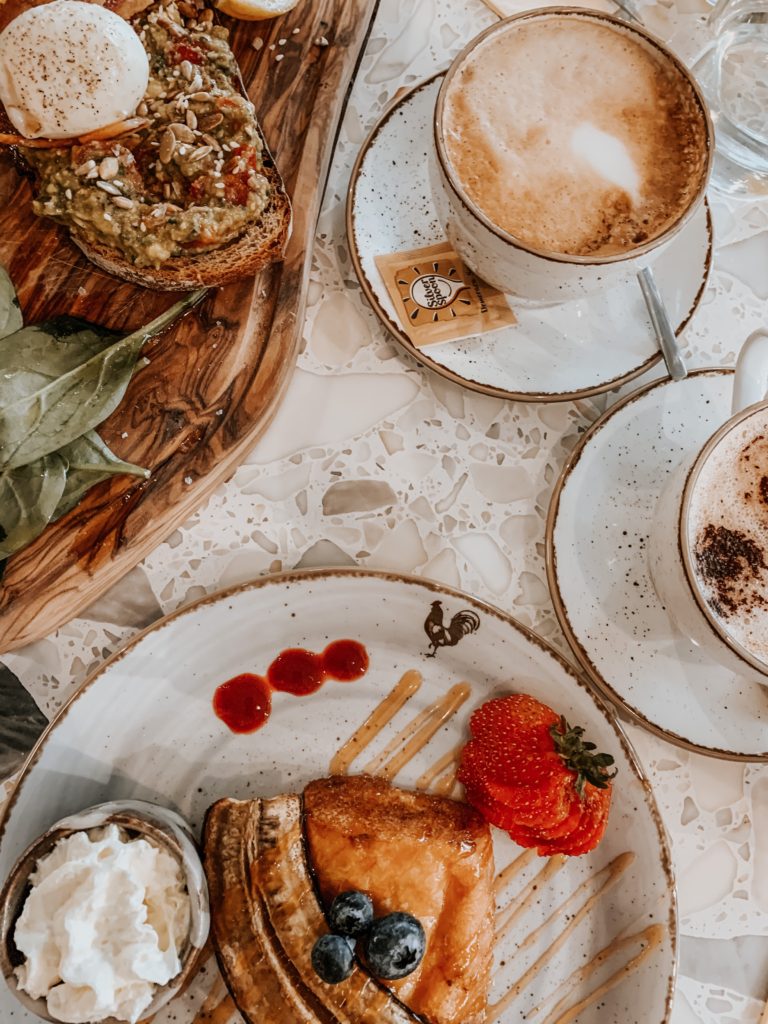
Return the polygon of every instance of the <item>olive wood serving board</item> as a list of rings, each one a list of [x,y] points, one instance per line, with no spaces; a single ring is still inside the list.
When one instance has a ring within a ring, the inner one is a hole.
[[[267,23],[226,20],[246,87],[293,204],[293,229],[284,260],[252,278],[212,291],[194,311],[143,349],[150,362],[135,375],[120,406],[97,430],[118,456],[151,469],[148,481],[121,475],[94,487],[74,510],[46,529],[36,541],[9,560],[0,587],[0,652],[45,636],[88,606],[185,520],[238,465],[271,420],[295,362],[302,331],[314,233],[340,119],[378,0],[302,0],[292,12]],[[126,333],[151,320],[179,297],[126,284],[94,268],[55,224],[32,214],[29,182],[19,174],[10,154],[0,155],[0,263],[9,271],[18,293],[26,324],[66,312]],[[0,6],[0,26],[9,20],[10,4]]]

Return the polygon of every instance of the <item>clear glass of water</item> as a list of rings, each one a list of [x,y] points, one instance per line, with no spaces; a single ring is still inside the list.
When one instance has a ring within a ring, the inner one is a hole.
[[[693,68],[710,106],[716,134],[716,154],[713,168],[712,185],[725,194],[753,198],[768,197],[768,0],[719,0],[709,18],[713,33],[713,45]]]

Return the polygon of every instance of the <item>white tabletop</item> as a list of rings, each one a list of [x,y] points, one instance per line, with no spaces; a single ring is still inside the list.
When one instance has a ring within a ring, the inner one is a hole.
[[[205,593],[268,572],[307,566],[356,564],[419,574],[458,586],[502,607],[567,653],[547,590],[544,560],[544,523],[551,491],[566,456],[584,430],[621,392],[586,401],[548,405],[508,403],[468,392],[423,370],[398,349],[365,303],[355,279],[345,238],[344,207],[351,164],[366,134],[394,93],[445,66],[452,55],[494,17],[479,0],[382,0],[345,117],[318,229],[303,349],[283,403],[271,427],[241,467],[210,501],[96,604],[53,635],[2,658],[49,717],[107,654],[152,620]],[[652,781],[671,839],[680,900],[681,962],[673,1024],[758,1024],[768,995],[768,766],[727,763],[684,752],[627,723],[627,730]],[[768,290],[768,202],[728,204],[712,195],[716,246],[713,275],[703,301],[684,337],[689,366],[732,365],[745,336],[763,321]],[[705,0],[640,4],[645,23],[691,62],[707,41]],[[528,5],[504,0],[497,5],[510,13]]]

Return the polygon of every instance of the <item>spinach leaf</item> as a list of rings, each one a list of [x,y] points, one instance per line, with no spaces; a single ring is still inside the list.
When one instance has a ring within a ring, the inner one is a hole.
[[[164,329],[204,297],[207,289],[200,289],[186,297],[141,329],[121,338],[103,328],[70,318],[59,318],[35,327],[24,328],[0,341],[0,472],[27,464],[68,444],[106,418],[116,407],[124,394],[142,347],[147,340]]]
[[[50,521],[55,521],[73,508],[90,488],[111,476],[121,474],[129,474],[149,478],[149,471],[138,466],[124,461],[118,458],[95,431],[90,431],[58,450],[57,454],[65,459],[67,464],[66,483]]]
[[[6,470],[0,474],[0,559],[6,558],[36,538],[48,524],[64,491],[66,476],[66,460],[56,453],[51,453],[31,464]]]
[[[4,337],[19,330],[22,326],[23,322],[20,308],[13,284],[6,270],[0,266],[0,338]]]

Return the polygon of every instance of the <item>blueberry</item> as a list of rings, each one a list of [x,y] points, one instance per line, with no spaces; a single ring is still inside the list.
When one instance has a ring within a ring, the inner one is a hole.
[[[355,936],[367,931],[373,923],[374,915],[372,901],[368,895],[359,891],[348,891],[337,895],[332,904],[329,913],[329,922],[333,931],[344,935]]]
[[[312,965],[319,978],[329,984],[336,984],[348,978],[354,969],[354,955],[353,948],[348,939],[342,936],[333,934],[326,934],[317,939],[312,950],[311,959]]]
[[[403,978],[413,972],[418,966],[424,956],[426,941],[424,930],[420,922],[409,913],[395,912],[374,921],[368,936],[365,949],[367,961],[372,972],[379,977],[388,980]]]

